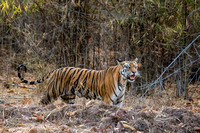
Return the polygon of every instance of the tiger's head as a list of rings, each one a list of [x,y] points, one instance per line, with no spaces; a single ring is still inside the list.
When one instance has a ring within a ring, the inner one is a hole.
[[[139,66],[138,63],[138,58],[134,59],[136,60],[130,61],[123,61],[119,59],[117,59],[119,65],[121,66],[120,73],[123,79],[130,81],[128,82],[133,82],[135,81],[135,77],[138,76],[139,76],[138,67]]]

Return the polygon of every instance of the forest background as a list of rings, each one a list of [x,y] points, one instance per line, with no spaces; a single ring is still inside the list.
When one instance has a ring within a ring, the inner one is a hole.
[[[137,57],[142,65],[140,72],[141,76],[134,85],[129,85],[130,94],[134,94],[146,91],[142,87],[138,88],[133,86],[143,86],[156,79],[175,58],[190,42],[200,34],[200,0],[83,0],[1,0],[0,7],[0,51],[1,57],[6,58],[6,62],[2,62],[0,73],[7,72],[7,80],[11,76],[7,66],[15,68],[20,64],[25,64],[28,68],[36,77],[40,77],[45,73],[53,69],[65,66],[72,66],[93,69],[103,69],[116,64],[116,59],[120,58],[123,60],[132,60]],[[166,83],[175,84],[177,89],[176,96],[188,98],[187,84],[191,76],[196,72],[199,67],[199,62],[194,63],[188,67],[183,66],[189,63],[189,58],[199,58],[196,54],[195,49],[190,49],[187,54],[178,58],[173,67],[164,74],[166,75],[179,68],[185,67],[166,81]],[[196,77],[197,81],[199,77],[199,71]],[[196,43],[198,47],[199,39]]]
[[[40,132],[130,132],[142,133],[151,132],[157,133],[192,132],[196,133],[200,131],[200,23],[200,0],[0,0],[0,132],[27,132],[31,133]],[[35,80],[54,69],[69,66],[99,70],[108,68],[110,66],[117,65],[117,59],[128,60],[133,60],[137,57],[141,66],[139,69],[140,75],[133,84],[128,83],[125,97],[122,108],[105,104],[101,101],[89,100],[77,97],[73,105],[66,104],[59,99],[47,106],[42,106],[38,104],[45,90],[45,84],[34,85],[34,86],[23,84],[17,76],[17,68],[19,64],[23,64],[27,66],[28,72],[23,75],[27,80]]]

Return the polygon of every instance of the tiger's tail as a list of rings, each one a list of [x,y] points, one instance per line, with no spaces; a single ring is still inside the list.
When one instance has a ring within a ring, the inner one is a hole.
[[[27,72],[27,67],[24,65],[22,64],[18,66],[18,76],[20,80],[24,83],[32,85],[36,84],[41,83],[46,79],[47,79],[49,74],[46,76],[45,76],[42,78],[38,80],[34,81],[30,81],[26,80],[21,76],[21,72],[20,69],[23,68],[24,68],[24,71]]]

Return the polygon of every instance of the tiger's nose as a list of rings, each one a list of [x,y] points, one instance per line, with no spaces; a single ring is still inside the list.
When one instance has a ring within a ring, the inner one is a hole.
[[[131,75],[135,75],[135,72],[132,72]]]
[[[137,71],[133,71],[131,72],[135,74],[136,72]]]

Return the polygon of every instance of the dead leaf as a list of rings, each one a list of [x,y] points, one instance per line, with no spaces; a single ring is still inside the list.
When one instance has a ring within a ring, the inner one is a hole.
[[[70,130],[67,126],[63,126],[65,127],[62,127],[62,131],[68,133],[70,132]]]
[[[57,111],[58,110],[62,108],[60,106],[56,106]]]
[[[31,101],[29,99],[25,98],[22,102],[23,105],[27,104],[31,104]]]
[[[132,131],[136,131],[136,129],[135,128],[124,123],[121,124],[126,128],[128,128],[132,130]]]
[[[37,118],[38,123],[39,122],[43,122],[44,121],[44,117],[41,115],[40,114]]]
[[[29,117],[29,120],[37,120],[37,117]]]
[[[14,90],[9,90],[8,93],[14,93]]]
[[[92,101],[90,101],[86,103],[85,107],[88,107],[91,102]]]
[[[37,114],[32,114],[33,117],[37,117]]]
[[[10,103],[6,103],[5,106],[10,106],[12,104]]]
[[[9,130],[5,128],[1,129],[3,130],[0,130],[2,133],[9,133]]]
[[[192,111],[196,112],[197,113],[198,113],[198,109],[196,108],[192,108]]]
[[[37,129],[34,128],[30,130],[29,131],[28,133],[37,133]]]
[[[57,126],[61,126],[63,123],[61,121],[56,124]]]
[[[145,133],[141,131],[140,131],[136,131],[136,133]]]
[[[198,132],[200,132],[200,127],[194,127],[194,130]]]
[[[179,127],[184,127],[184,123],[180,122],[182,123],[178,124]]]
[[[24,126],[24,124],[16,124],[19,126]]]
[[[72,110],[67,113],[68,116],[72,116],[74,114]]]
[[[99,129],[97,127],[93,127],[91,130],[91,131],[98,132],[99,132]]]
[[[26,89],[26,91],[30,89],[26,88],[24,88],[25,91]]]

